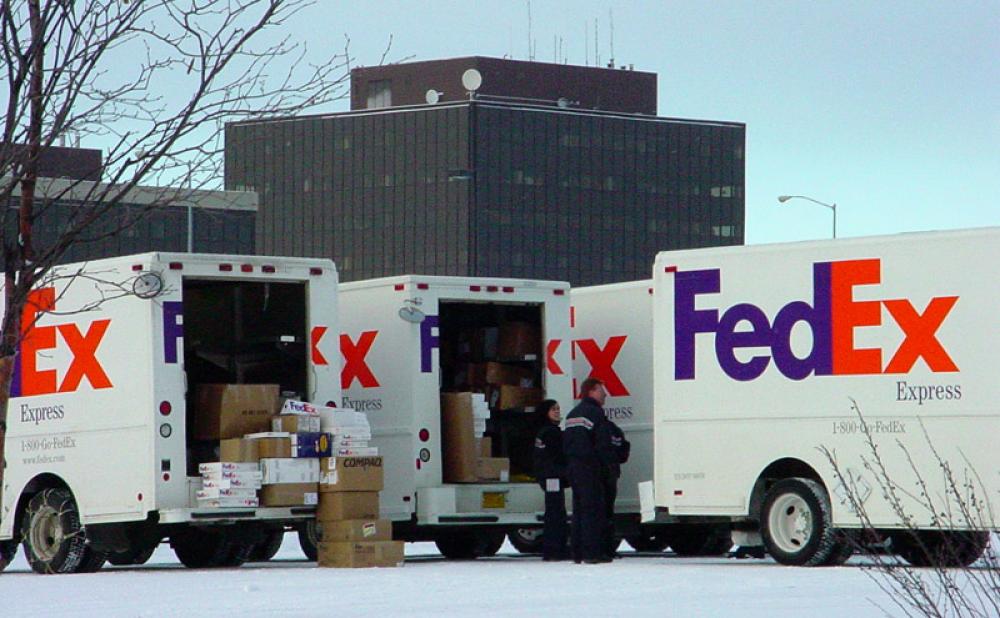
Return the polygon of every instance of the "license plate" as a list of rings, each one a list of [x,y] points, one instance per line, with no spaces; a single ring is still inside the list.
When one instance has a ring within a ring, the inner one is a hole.
[[[491,509],[505,508],[506,494],[502,492],[483,492],[482,497],[482,508]]]

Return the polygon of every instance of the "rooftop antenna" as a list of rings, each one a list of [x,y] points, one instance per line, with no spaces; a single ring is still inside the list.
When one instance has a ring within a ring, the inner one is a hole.
[[[599,43],[599,22],[598,18],[595,18],[595,28],[594,32],[595,48],[595,67],[599,67],[601,63],[600,64]]]
[[[530,0],[527,0],[528,22],[528,61],[533,60],[532,39],[532,25],[531,4]]]
[[[610,43],[610,47],[609,68],[614,68],[615,64],[614,59],[614,36],[613,13],[613,9],[609,8],[609,17]]]
[[[589,25],[586,19],[584,23],[585,34],[584,38],[585,40],[585,66],[589,66]]]

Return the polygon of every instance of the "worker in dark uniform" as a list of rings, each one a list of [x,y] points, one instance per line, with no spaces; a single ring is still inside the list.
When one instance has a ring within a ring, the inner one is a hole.
[[[563,452],[560,405],[554,400],[549,399],[542,402],[536,409],[538,432],[534,442],[533,460],[535,476],[545,495],[545,510],[542,543],[543,560],[548,561],[564,560],[568,558],[568,534],[567,515],[565,506],[566,462]]]
[[[606,522],[604,541],[605,554],[613,558],[616,557],[617,543],[615,537],[614,507],[617,495],[617,486],[621,473],[621,465],[627,462],[630,452],[630,443],[625,437],[623,432],[617,424],[608,418],[610,438],[615,455],[614,460],[605,466],[603,479],[605,492]]]
[[[564,452],[566,456],[568,477],[573,490],[572,545],[575,561],[590,563],[610,562],[604,542],[607,516],[604,476],[606,467],[618,459],[612,443],[610,426],[602,408],[607,394],[602,381],[595,378],[589,378],[583,381],[580,391],[581,401],[567,416],[563,438]]]

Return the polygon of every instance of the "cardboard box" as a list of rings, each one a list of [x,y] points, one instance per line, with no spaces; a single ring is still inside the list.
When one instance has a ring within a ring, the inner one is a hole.
[[[200,501],[202,500],[232,498],[248,499],[257,498],[256,488],[243,488],[239,487],[221,488],[216,487],[212,488],[204,488],[196,492],[196,499]]]
[[[319,460],[303,458],[261,458],[260,465],[263,484],[318,483],[319,479]]]
[[[272,430],[278,432],[301,433],[316,433],[321,431],[320,417],[317,415],[289,414],[280,414],[272,418],[271,425]]]
[[[333,457],[370,457],[379,456],[378,447],[339,447],[335,449],[332,449],[330,455]]]
[[[320,492],[368,491],[379,491],[383,489],[384,478],[383,457],[343,457],[325,458],[320,460]]]
[[[199,473],[203,476],[213,476],[223,478],[233,475],[246,474],[251,474],[259,471],[259,465],[256,463],[245,463],[220,461],[222,462],[211,462],[199,464]]]
[[[469,383],[476,386],[495,385],[510,385],[526,387],[534,386],[534,371],[527,367],[495,362],[469,364]]]
[[[291,457],[302,458],[314,458],[327,457],[331,456],[331,451],[332,447],[330,434],[318,432],[311,432],[307,433],[299,433],[291,435]]]
[[[266,485],[260,489],[260,502],[262,506],[289,506],[318,505],[318,488],[316,483],[284,483],[280,484]]]
[[[500,358],[521,358],[531,355],[538,356],[541,352],[541,336],[539,327],[535,324],[524,322],[507,322],[500,327],[497,355]]]
[[[508,458],[479,457],[476,462],[476,473],[479,481],[490,481],[509,482],[509,477],[510,464]]]
[[[477,440],[478,444],[477,453],[479,457],[492,457],[492,441],[491,437],[487,436],[483,436]]]
[[[242,438],[220,440],[220,451],[219,456],[220,460],[228,462],[257,462],[259,458],[256,441]]]
[[[445,483],[475,482],[477,480],[475,471],[476,449],[472,397],[473,393],[441,393],[441,415],[443,479]]]
[[[373,541],[392,541],[392,524],[390,520],[380,519],[382,520],[357,520],[327,521],[319,525],[320,531],[320,537],[324,542]]]
[[[295,415],[318,416],[321,410],[326,408],[323,406],[319,406],[306,402],[290,399],[286,399],[282,404],[279,414],[286,415]]]
[[[344,568],[396,567],[403,565],[404,557],[403,541],[382,541],[380,542],[322,542],[318,544],[318,567]]]
[[[544,389],[526,388],[508,385],[502,385],[491,391],[490,396],[491,408],[503,410],[510,409],[526,409],[533,408],[540,403],[544,398]]]
[[[193,438],[201,440],[218,440],[242,437],[245,434],[270,430],[270,417],[277,411],[279,396],[279,386],[275,384],[200,384],[196,389],[193,429]]]
[[[379,501],[378,492],[324,492],[320,494],[316,518],[320,522],[363,519],[372,520],[379,518]]]

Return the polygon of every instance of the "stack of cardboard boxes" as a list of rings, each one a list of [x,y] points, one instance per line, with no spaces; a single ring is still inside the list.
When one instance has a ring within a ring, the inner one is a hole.
[[[377,447],[368,446],[371,434],[366,415],[345,409],[323,415],[324,429],[330,432],[334,445],[335,456],[320,459],[319,500],[317,519],[320,542],[318,548],[318,563],[320,567],[351,568],[400,566],[403,562],[403,542],[392,541],[392,523],[379,517],[379,494],[384,484],[383,459],[378,454]]]
[[[509,459],[501,457],[490,457],[492,449],[491,439],[476,431],[477,409],[483,409],[485,402],[481,394],[466,392],[461,393],[442,393],[441,400],[442,448],[444,453],[443,462],[443,475],[445,483],[469,483],[495,481],[505,482],[509,480]]]

